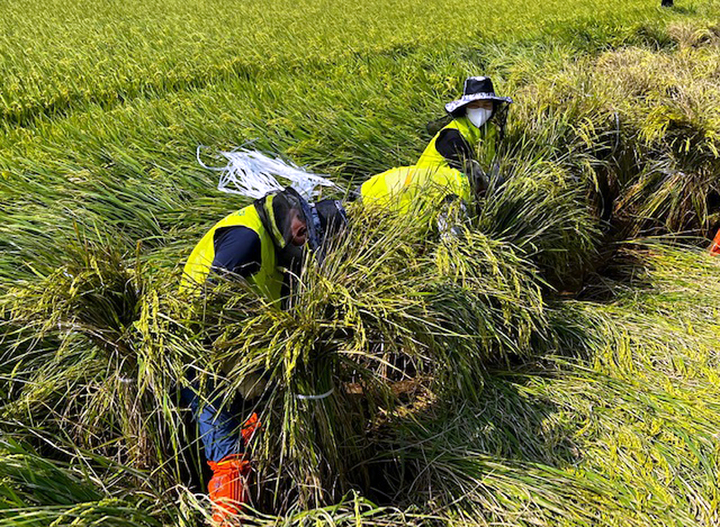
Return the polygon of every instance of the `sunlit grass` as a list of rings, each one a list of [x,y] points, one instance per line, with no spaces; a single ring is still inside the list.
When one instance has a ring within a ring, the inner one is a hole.
[[[718,39],[717,2],[688,2],[674,10],[660,10],[655,2],[522,2],[364,3],[179,3],[169,0],[121,5],[17,2],[3,6],[0,165],[0,525],[196,525],[209,515],[201,487],[199,445],[176,393],[188,373],[226,388],[227,404],[245,379],[263,371],[268,381],[262,403],[250,402],[265,424],[252,447],[259,479],[248,521],[269,525],[712,525],[717,523],[718,326],[718,264],[693,246],[720,224]],[[293,305],[281,312],[235,283],[221,284],[206,301],[191,302],[175,293],[182,261],[211,223],[248,201],[216,193],[214,175],[195,162],[196,145],[225,148],[247,143],[326,173],[348,186],[392,166],[413,164],[428,137],[423,125],[441,115],[442,103],[456,96],[466,74],[490,73],[499,91],[515,98],[500,166],[507,182],[492,186],[461,239],[443,243],[415,217],[397,219],[351,206],[352,228],[320,268],[308,265]],[[331,398],[303,402],[295,396],[324,393],[333,388]],[[661,241],[630,241],[642,236],[671,234]]]

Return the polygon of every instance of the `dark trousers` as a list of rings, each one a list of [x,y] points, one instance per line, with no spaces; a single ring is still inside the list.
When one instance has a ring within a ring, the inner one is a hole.
[[[182,388],[181,395],[183,404],[189,406],[192,412],[193,421],[197,426],[200,438],[202,440],[207,460],[213,462],[218,462],[228,455],[243,453],[244,449],[241,431],[243,422],[240,418],[242,410],[239,404],[227,405],[221,405],[222,399],[210,385],[204,390],[211,395],[204,397],[199,392],[199,388],[196,382],[190,387]]]

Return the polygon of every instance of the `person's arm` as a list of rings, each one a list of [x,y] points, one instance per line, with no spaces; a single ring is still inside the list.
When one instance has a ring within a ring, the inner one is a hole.
[[[472,182],[474,190],[478,196],[483,196],[489,184],[489,178],[476,159],[474,152],[467,140],[455,129],[444,129],[440,133],[436,142],[436,148],[441,155],[447,160],[450,167],[459,170],[467,175]]]
[[[216,273],[222,274],[229,272],[247,278],[260,270],[262,253],[260,238],[256,232],[244,226],[237,226],[217,229],[214,235],[215,256],[212,265],[212,270]]]
[[[441,131],[436,139],[435,146],[437,150],[448,162],[451,167],[459,170],[463,170],[466,162],[476,159],[471,146],[458,130],[450,128]]]

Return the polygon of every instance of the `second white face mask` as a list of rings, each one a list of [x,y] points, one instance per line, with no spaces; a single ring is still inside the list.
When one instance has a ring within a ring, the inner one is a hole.
[[[491,117],[492,113],[492,109],[476,108],[467,108],[467,116],[471,123],[478,128],[481,128],[487,121]]]

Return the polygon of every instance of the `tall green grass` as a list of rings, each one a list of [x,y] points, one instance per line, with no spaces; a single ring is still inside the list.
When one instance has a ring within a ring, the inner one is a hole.
[[[402,55],[420,46],[443,47],[562,33],[561,38],[577,40],[586,45],[597,39],[623,39],[630,27],[652,17],[673,18],[671,13],[660,12],[654,2],[606,2],[600,6],[590,1],[533,3],[496,0],[482,5],[450,0],[437,5],[398,0],[350,6],[342,3],[267,1],[251,4],[243,2],[182,2],[171,0],[148,2],[70,2],[59,0],[39,4],[28,0],[5,5],[1,10],[6,29],[2,42],[3,59],[1,73],[4,80],[1,95],[3,121],[11,126],[30,124],[98,104],[110,109],[136,98],[154,98],[178,91],[193,91],[240,77],[256,81],[290,70],[303,77],[307,65],[322,65],[375,55]],[[698,1],[690,3],[691,10],[710,10],[713,4]],[[595,25],[598,19],[604,22],[600,29]]]
[[[674,10],[660,10],[654,2],[443,3],[340,4],[237,4],[156,2],[88,5],[26,1],[3,6],[0,105],[0,249],[0,523],[8,525],[196,525],[208,517],[197,436],[176,392],[188,376],[223,387],[228,405],[242,383],[262,371],[269,379],[262,398],[244,407],[260,411],[264,427],[251,446],[259,480],[247,521],[262,525],[711,525],[717,522],[717,264],[691,246],[679,246],[679,235],[705,236],[719,225],[717,2],[689,2]],[[198,167],[194,157],[197,144],[226,149],[246,142],[331,175],[348,186],[391,166],[412,164],[429,138],[423,125],[441,114],[442,103],[456,96],[466,74],[490,73],[500,93],[515,97],[499,168],[508,181],[492,186],[461,239],[444,243],[413,218],[385,218],[352,206],[352,228],[320,268],[311,264],[299,279],[298,296],[286,312],[273,308],[236,283],[221,284],[209,297],[194,303],[175,294],[182,261],[212,222],[248,201],[216,193],[212,174]],[[319,401],[300,401],[296,395],[324,393],[332,387],[334,395]],[[662,243],[627,239],[669,233]]]

